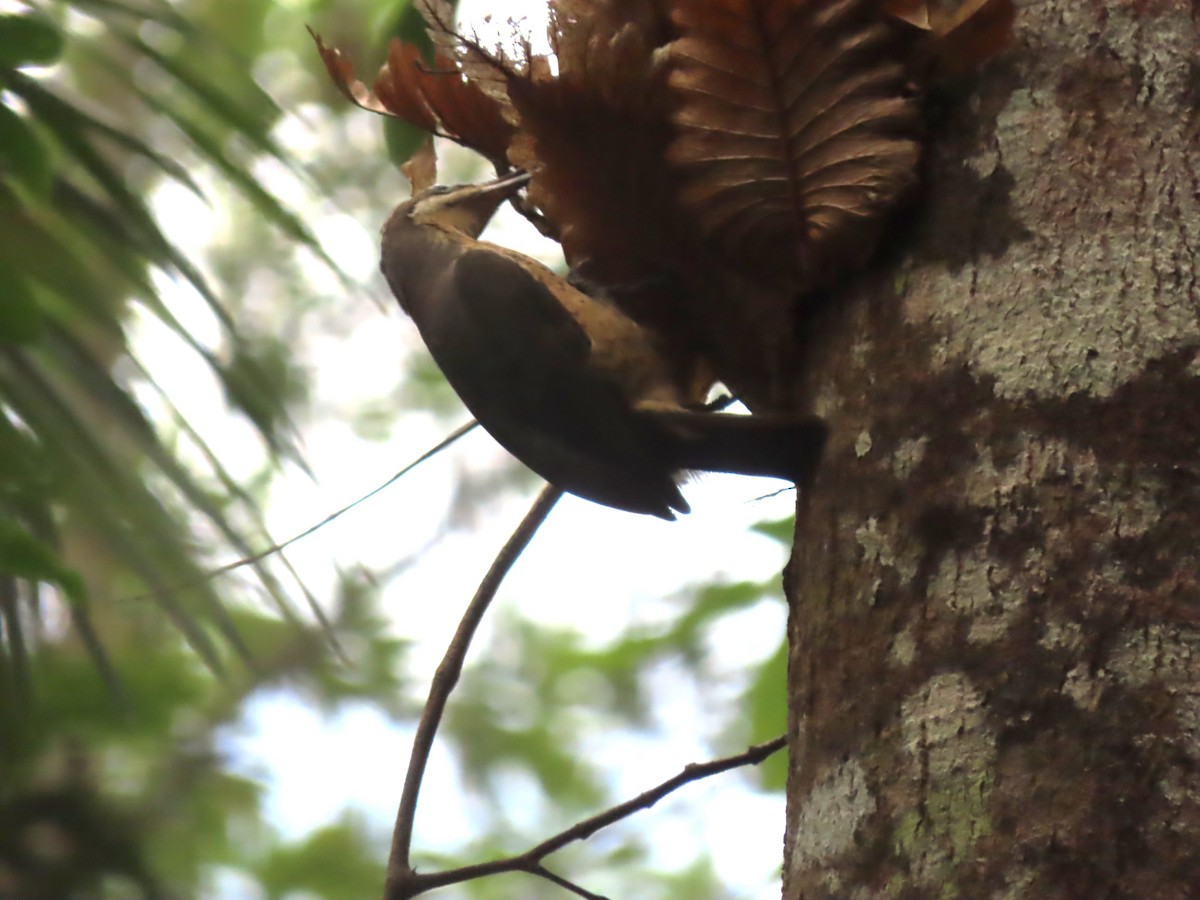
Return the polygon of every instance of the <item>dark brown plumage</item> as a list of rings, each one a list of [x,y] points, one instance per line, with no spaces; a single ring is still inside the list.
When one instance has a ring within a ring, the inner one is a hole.
[[[476,240],[498,205],[529,179],[518,174],[481,186],[433,187],[398,206],[384,227],[381,268],[399,302],[412,317],[435,361],[480,424],[525,464],[561,489],[609,506],[670,519],[689,508],[678,488],[679,473],[691,469],[775,476],[803,483],[812,475],[825,438],[824,424],[814,418],[777,415],[736,416],[688,409],[687,387],[675,382],[670,365],[658,351],[653,335],[607,302],[580,292],[534,259]]]

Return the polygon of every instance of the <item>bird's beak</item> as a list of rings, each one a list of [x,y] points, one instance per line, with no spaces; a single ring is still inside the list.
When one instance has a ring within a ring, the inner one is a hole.
[[[491,182],[463,187],[445,196],[444,210],[439,217],[443,224],[456,229],[473,238],[477,238],[500,205],[516,194],[517,190],[530,181],[530,174],[522,171],[504,176]]]
[[[481,185],[479,189],[481,193],[488,193],[499,192],[506,197],[513,195],[521,187],[529,183],[531,179],[530,173],[523,171],[517,171],[501,177],[489,183]]]

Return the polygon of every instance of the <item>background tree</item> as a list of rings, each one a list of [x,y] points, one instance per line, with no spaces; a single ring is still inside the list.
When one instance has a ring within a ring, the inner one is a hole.
[[[819,323],[823,340],[802,391],[817,397],[835,436],[799,527],[789,574],[791,763],[784,897],[1191,897],[1199,884],[1196,702],[1198,677],[1195,551],[1200,528],[1196,259],[1200,249],[1195,8],[1176,3],[1023,4],[1014,51],[978,82],[976,102],[948,95],[928,171],[926,201],[889,267],[870,277]]]

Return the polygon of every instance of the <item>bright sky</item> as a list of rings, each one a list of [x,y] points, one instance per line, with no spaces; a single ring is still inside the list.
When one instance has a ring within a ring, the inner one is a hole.
[[[776,577],[785,559],[780,546],[747,530],[754,522],[788,516],[795,500],[790,491],[763,501],[781,483],[733,476],[708,476],[684,489],[694,512],[675,523],[619,512],[569,497],[561,501],[502,589],[497,604],[518,604],[526,615],[551,625],[569,626],[603,643],[633,621],[659,621],[678,612],[668,599],[686,584]],[[362,811],[382,836],[390,832],[411,736],[364,707],[327,719],[294,697],[279,694],[260,700],[229,745],[244,766],[267,783],[270,816],[285,833],[296,836],[335,818],[346,808]],[[399,380],[405,352],[421,352],[414,328],[395,305],[377,272],[377,222],[361,222],[318,203],[296,178],[274,166],[262,166],[263,184],[303,215],[332,257],[365,286],[363,294],[345,299],[358,307],[359,324],[347,333],[309,336],[299,348],[311,361],[315,410],[335,410]],[[653,835],[655,861],[667,869],[687,864],[700,845],[712,851],[719,875],[743,897],[777,897],[783,825],[783,798],[753,794],[736,774],[692,785],[620,827]],[[317,595],[329,595],[336,565],[386,566],[423,546],[444,516],[458,472],[495,466],[504,452],[478,430],[415,473],[297,545],[288,556]],[[304,427],[303,444],[314,478],[291,470],[273,487],[267,514],[274,537],[287,538],[376,487],[451,430],[423,412],[403,416],[386,440],[368,441],[334,415],[317,416]],[[383,600],[398,633],[416,642],[415,670],[431,674],[463,607],[494,555],[532,500],[533,494],[490,509],[474,529],[444,540],[388,587]],[[657,686],[657,735],[612,735],[593,754],[606,763],[619,797],[632,796],[711,753],[704,741],[729,715],[733,695],[701,699],[677,673],[666,672]],[[147,316],[137,336],[137,353],[238,477],[250,477],[261,462],[261,451],[248,426],[230,418],[208,372]],[[437,747],[425,782],[416,831],[417,848],[444,849],[463,842],[474,830],[452,758]],[[784,604],[770,601],[726,622],[715,650],[719,666],[732,676],[773,652],[784,630]],[[168,184],[152,200],[156,212],[180,246],[200,249],[221,236],[224,214]],[[287,145],[304,157],[330,138],[328,124],[302,111],[280,124]],[[541,256],[555,250],[507,208],[487,238]],[[172,307],[201,340],[217,341],[215,326],[195,297],[176,284],[165,284]],[[381,153],[376,122],[364,112],[353,125],[356,152]],[[527,4],[463,3],[464,15],[483,6],[498,20]],[[331,292],[346,293],[314,262],[310,277]],[[405,197],[400,175],[376,189]],[[254,896],[231,884],[221,887],[220,899]],[[219,194],[218,178],[200,171],[196,176]]]

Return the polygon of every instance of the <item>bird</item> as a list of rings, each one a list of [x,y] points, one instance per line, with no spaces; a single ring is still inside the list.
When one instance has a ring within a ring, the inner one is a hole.
[[[557,488],[606,506],[670,520],[690,510],[679,485],[690,472],[705,471],[772,476],[804,485],[811,480],[826,438],[826,425],[816,416],[779,413],[735,414],[698,409],[652,333],[602,296],[586,293],[533,258],[478,239],[497,208],[530,181],[529,173],[517,171],[483,184],[428,187],[397,206],[382,228],[381,271],[403,310],[410,316],[439,369],[480,425],[516,458]]]

